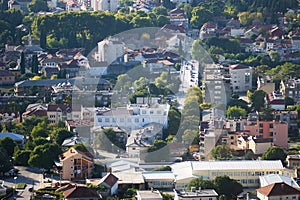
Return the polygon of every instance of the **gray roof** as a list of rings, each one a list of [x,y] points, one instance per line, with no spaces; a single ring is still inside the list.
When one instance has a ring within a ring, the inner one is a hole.
[[[29,87],[34,86],[41,87],[45,86],[45,87],[49,86],[48,87],[56,85],[60,83],[63,83],[69,81],[72,85],[74,84],[74,80],[60,79],[51,80],[47,79],[48,80],[28,80],[22,81],[15,83],[15,86],[20,87]]]

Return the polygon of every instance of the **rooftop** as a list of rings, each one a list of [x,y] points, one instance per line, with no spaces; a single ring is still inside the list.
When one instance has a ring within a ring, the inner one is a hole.
[[[274,183],[270,185],[256,189],[258,190],[256,191],[264,195],[269,197],[274,196],[292,195],[300,195],[300,190],[293,187],[283,182],[281,183]]]

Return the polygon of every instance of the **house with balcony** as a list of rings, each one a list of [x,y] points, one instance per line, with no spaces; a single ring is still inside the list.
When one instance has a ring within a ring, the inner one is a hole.
[[[94,159],[92,154],[88,152],[83,152],[73,148],[72,148],[60,156],[60,162],[55,164],[57,167],[61,167],[61,171],[62,179],[69,180],[81,180],[92,177],[92,172],[94,165]]]

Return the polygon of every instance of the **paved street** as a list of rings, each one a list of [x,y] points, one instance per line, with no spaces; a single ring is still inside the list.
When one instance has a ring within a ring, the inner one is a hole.
[[[41,186],[42,174],[41,170],[32,168],[22,167],[15,167],[20,170],[18,175],[16,176],[17,178],[15,179],[12,177],[2,179],[0,179],[4,181],[4,185],[8,187],[14,187],[16,183],[17,184],[20,183],[24,183],[26,184],[26,188],[23,190],[17,190],[17,194],[15,194],[17,198],[15,199],[18,199],[29,200],[30,198],[31,193],[29,192],[29,188],[34,187],[35,190]],[[13,197],[9,198],[12,199],[13,199]]]

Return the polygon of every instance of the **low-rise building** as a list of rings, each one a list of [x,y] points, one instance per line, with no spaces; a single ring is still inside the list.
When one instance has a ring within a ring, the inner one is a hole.
[[[300,154],[295,154],[297,155],[287,155],[286,162],[287,160],[287,167],[290,168],[294,169],[295,168],[299,169],[300,167]]]
[[[249,148],[253,153],[257,155],[261,155],[269,148],[273,146],[273,139],[271,138],[251,138],[248,142]]]
[[[279,174],[268,174],[270,175],[261,176],[259,177],[260,181],[260,187],[264,187],[275,183],[283,183],[283,182],[293,187],[300,189],[299,185],[298,184],[292,177]]]
[[[117,194],[118,186],[118,178],[114,175],[111,173],[109,173],[103,177],[99,180],[97,180],[93,182],[92,181],[92,185],[99,186],[103,186],[108,189],[110,197],[111,196]]]
[[[142,174],[144,178],[145,184],[149,187],[147,188],[162,189],[173,189],[175,185],[174,180],[175,182],[175,177],[173,173],[168,171],[150,171],[148,172],[142,172]]]
[[[68,189],[63,192],[63,199],[66,200],[98,200],[102,199],[101,195],[94,189],[88,188],[85,186],[80,186],[76,185]]]
[[[273,91],[273,92],[268,94],[266,98],[267,103],[271,106],[270,107],[276,110],[285,110],[285,100],[283,95],[279,92],[277,92]]]
[[[1,70],[0,68],[0,85],[13,85],[15,82],[15,76],[11,71],[7,70]]]
[[[293,187],[283,182],[284,183],[274,183],[270,185],[263,187],[257,189],[257,195],[258,199],[263,200],[267,199],[270,200],[287,199],[285,200],[292,199],[290,200],[299,199],[300,197],[300,190]]]
[[[259,77],[258,75],[257,82],[257,90],[262,90],[268,94],[273,93],[271,92],[275,91],[275,83],[273,82],[273,78],[271,76],[267,75],[260,75]]]
[[[157,190],[138,190],[137,192],[136,199],[139,200],[163,200],[163,198],[159,191]]]
[[[294,78],[293,79],[289,79],[285,81],[282,80],[280,84],[280,90],[284,95],[285,97],[289,97],[293,99],[296,102],[300,102],[300,79]]]
[[[197,190],[194,188],[192,188],[191,191],[180,191],[174,190],[175,196],[174,195],[174,200],[183,200],[187,199],[194,200],[217,200],[218,198],[218,193],[213,189],[201,189]]]
[[[71,180],[80,180],[93,177],[92,176],[92,170],[94,166],[94,162],[92,153],[86,152],[82,152],[73,148],[71,148],[60,157],[60,163],[56,163],[57,165],[62,167],[61,174],[62,172],[62,179]]]

